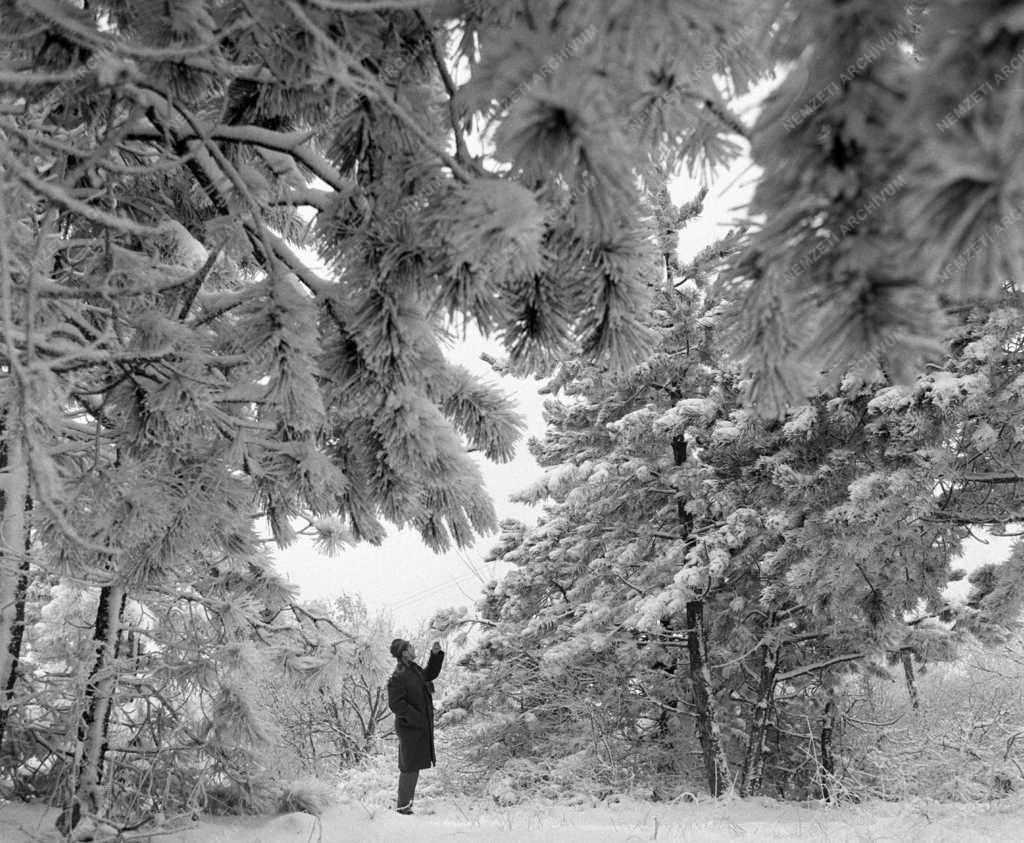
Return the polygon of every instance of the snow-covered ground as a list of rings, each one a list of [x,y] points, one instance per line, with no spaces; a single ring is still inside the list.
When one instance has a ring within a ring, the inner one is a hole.
[[[330,809],[319,819],[307,814],[291,814],[268,818],[207,818],[185,829],[152,837],[153,843],[344,843],[447,843],[451,841],[486,841],[490,843],[601,843],[619,841],[683,841],[694,843],[725,841],[849,841],[853,843],[905,843],[997,841],[1024,841],[1024,798],[1016,797],[982,804],[876,803],[832,809],[816,804],[781,803],[766,799],[707,801],[678,804],[655,804],[632,801],[588,807],[565,807],[531,802],[504,809],[478,801],[440,801],[418,805],[416,816],[400,816],[389,810],[351,803]],[[0,843],[59,840],[52,828],[53,812],[39,806],[8,803],[0,807]],[[128,835],[127,840],[147,839]]]

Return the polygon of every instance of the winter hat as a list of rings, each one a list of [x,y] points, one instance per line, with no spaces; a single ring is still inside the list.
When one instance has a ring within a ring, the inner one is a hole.
[[[390,652],[393,657],[397,659],[401,659],[403,651],[409,646],[409,642],[400,638],[395,638],[390,645]]]

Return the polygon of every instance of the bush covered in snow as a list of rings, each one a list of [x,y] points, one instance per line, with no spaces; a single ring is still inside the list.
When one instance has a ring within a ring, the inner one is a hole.
[[[278,801],[278,813],[285,813],[303,812],[318,816],[337,801],[337,788],[334,784],[312,777],[306,777],[285,784]]]
[[[1018,646],[992,650],[973,649],[957,662],[934,665],[918,679],[919,708],[915,710],[902,684],[871,679],[861,683],[861,693],[852,697],[843,718],[843,769],[837,772],[842,791],[859,798],[902,799],[920,797],[957,801],[969,801],[998,798],[1024,788],[1024,651]]]

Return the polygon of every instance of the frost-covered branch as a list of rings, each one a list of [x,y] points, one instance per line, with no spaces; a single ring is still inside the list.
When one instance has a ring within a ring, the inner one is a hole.
[[[865,651],[845,654],[806,665],[776,675],[776,682],[785,682],[798,677],[821,671],[836,665],[864,658],[872,654]]]
[[[9,151],[9,146],[4,145],[0,150],[0,160],[28,187],[59,205],[93,222],[121,233],[143,237],[158,237],[162,230],[159,226],[151,226],[138,223],[127,217],[114,215],[72,197],[66,186],[41,179]]]

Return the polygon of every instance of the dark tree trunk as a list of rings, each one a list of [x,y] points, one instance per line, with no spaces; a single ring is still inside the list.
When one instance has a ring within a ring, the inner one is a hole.
[[[919,698],[913,662],[913,653],[911,648],[905,647],[900,649],[900,655],[903,667],[906,685],[913,710],[916,711],[919,709]]]
[[[77,728],[77,739],[80,750],[71,802],[58,821],[58,828],[70,830],[76,827],[84,814],[98,814],[102,808],[100,795],[109,724],[117,682],[115,659],[118,647],[118,640],[127,594],[123,584],[114,584],[101,589],[94,628],[95,658],[85,689],[83,711]]]
[[[722,747],[720,729],[707,651],[707,639],[704,621],[704,606],[701,600],[692,600],[686,603],[686,626],[690,681],[696,714],[696,729],[701,748],[710,793],[716,797],[722,795],[731,785],[728,762]],[[680,431],[673,436],[671,443],[674,464],[678,466],[683,464],[687,457],[687,446],[684,432]],[[685,509],[685,501],[681,497],[676,503],[682,536],[686,536],[692,528],[692,519]]]
[[[730,786],[729,766],[721,744],[721,737],[707,654],[707,642],[703,614],[703,602],[691,601],[686,604],[686,612],[690,676],[696,712],[696,728],[704,761],[709,790],[716,797],[722,795]]]
[[[7,417],[0,428],[3,438],[0,442],[0,464],[6,471],[6,483],[0,498],[0,597],[0,749],[2,747],[15,685],[23,635],[25,595],[28,581],[28,539],[27,521],[28,483],[28,464],[21,433],[21,425],[13,420],[17,410],[17,395],[8,398]]]
[[[31,542],[30,532],[25,530],[25,554],[18,567],[13,618],[9,635],[7,669],[9,674],[0,692],[0,751],[2,747],[10,712],[13,702],[21,651],[25,628],[25,603],[28,592]],[[31,511],[31,500],[26,500],[26,511]]]
[[[681,465],[685,462],[687,453],[687,446],[685,436],[682,432],[674,435],[671,442],[673,453],[674,462],[677,466]]]
[[[680,432],[673,436],[671,442],[674,464],[680,466],[685,462],[687,455],[687,445],[684,433]],[[677,501],[677,513],[682,533],[684,537],[693,529],[693,519],[691,514],[686,511],[685,507],[687,502],[684,498],[680,497]]]
[[[833,749],[833,736],[835,720],[835,706],[833,694],[830,690],[829,696],[824,708],[821,724],[820,742],[820,771],[822,798],[829,804],[836,799],[832,787],[835,775],[835,769]]]
[[[766,733],[774,701],[775,679],[778,668],[779,656],[779,647],[775,645],[763,645],[762,650],[762,661],[756,703],[749,720],[746,750],[740,782],[739,793],[743,797],[756,794],[761,785],[766,747]]]

